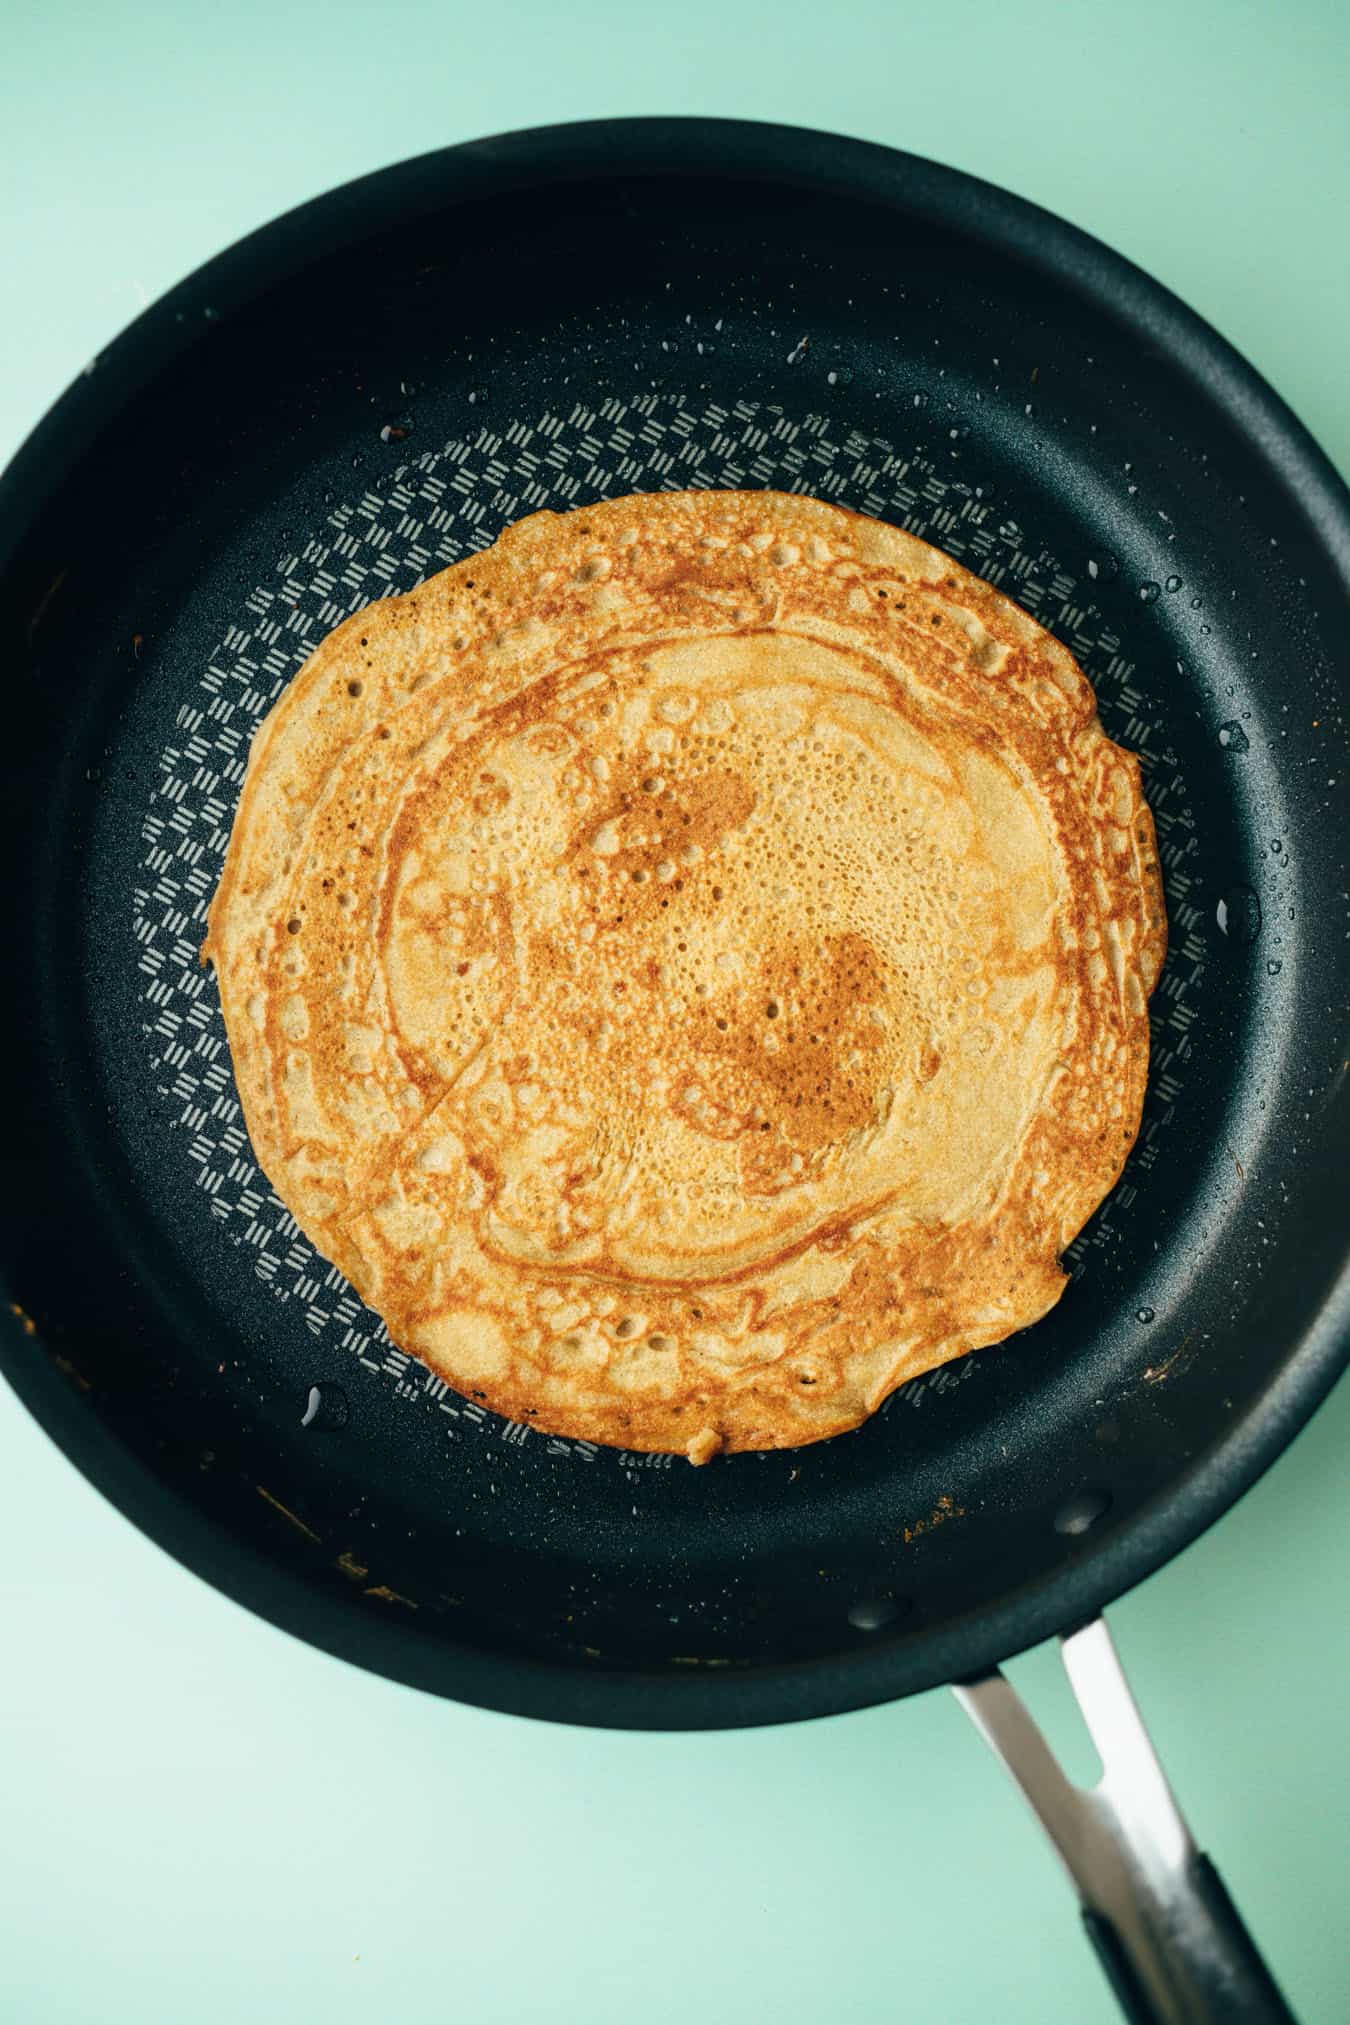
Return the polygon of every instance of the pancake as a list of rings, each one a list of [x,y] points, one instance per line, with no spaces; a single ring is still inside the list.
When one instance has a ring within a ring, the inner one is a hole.
[[[517,523],[491,549],[349,619],[324,640],[257,731],[208,931],[240,1097],[258,1162],[302,1229],[410,1351],[466,1395],[541,1430],[639,1450],[711,1454],[806,1444],[857,1425],[906,1379],[1034,1323],[1062,1295],[1061,1253],[1115,1182],[1138,1130],[1148,1059],[1147,1006],[1167,934],[1154,835],[1135,759],[1104,736],[1089,684],[1067,651],[1014,604],[933,548],[887,525],[796,495],[702,492],[642,495]]]

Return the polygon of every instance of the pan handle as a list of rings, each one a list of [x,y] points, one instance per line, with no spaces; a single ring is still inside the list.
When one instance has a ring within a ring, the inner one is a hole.
[[[1209,1859],[1196,1848],[1145,1728],[1104,1620],[1098,1619],[1060,1641],[1065,1670],[1105,1770],[1091,1790],[1071,1785],[1023,1702],[1000,1670],[954,1688],[957,1698],[1021,1789],[1064,1863],[1080,1896],[1085,1925],[1130,2025],[1295,2025],[1294,2019]]]

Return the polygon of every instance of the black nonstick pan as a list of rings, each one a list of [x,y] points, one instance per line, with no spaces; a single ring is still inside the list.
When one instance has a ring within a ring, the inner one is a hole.
[[[552,128],[458,147],[387,170],[295,211],[218,258],[137,320],[57,403],[0,483],[0,635],[7,692],[3,842],[3,1358],[13,1385],[81,1470],[182,1562],[298,1636],[396,1679],[487,1706],[576,1723],[687,1728],[803,1719],[954,1681],[1058,1840],[1125,2006],[1139,2020],[1272,2019],[1288,2015],[1171,1802],[1096,1614],[1219,1516],[1293,1437],[1345,1363],[1350,1326],[1345,1163],[1350,1122],[1350,751],[1350,499],[1298,422],[1216,335],[1140,272],[1052,216],[946,168],[817,133],[723,122],[650,120]],[[337,619],[485,544],[523,513],[649,488],[800,488],[923,534],[1004,589],[1068,644],[1096,686],[1107,731],[1142,755],[1165,868],[1172,946],[1153,1006],[1151,1092],[1124,1179],[1068,1255],[1074,1284],[1034,1330],[905,1386],[863,1430],[805,1450],[721,1459],[708,1468],[544,1437],[463,1401],[395,1348],[260,1180],[241,1121],[213,982],[197,956],[254,724]],[[1108,1771],[1091,1796],[1065,1786],[997,1663],[1057,1632]]]

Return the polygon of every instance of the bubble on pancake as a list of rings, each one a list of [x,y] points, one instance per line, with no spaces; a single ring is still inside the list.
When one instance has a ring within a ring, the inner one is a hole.
[[[493,550],[337,630],[285,695],[256,743],[210,930],[237,1076],[260,1161],[317,1246],[340,1262],[401,1344],[491,1405],[553,1431],[692,1454],[812,1440],[857,1423],[906,1377],[1036,1319],[1063,1289],[1058,1253],[1112,1183],[1136,1130],[1147,1056],[1146,1006],[1164,936],[1151,832],[1134,761],[1106,742],[1075,664],[1016,608],[910,537],[804,499],[711,493],[654,496],[520,524]]]

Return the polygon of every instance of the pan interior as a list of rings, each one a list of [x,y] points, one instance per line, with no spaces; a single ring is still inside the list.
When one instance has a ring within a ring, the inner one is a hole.
[[[454,1650],[474,1643],[587,1667],[749,1666],[892,1646],[899,1686],[927,1679],[921,1648],[1128,1526],[1270,1383],[1281,1349],[1261,1320],[1284,1289],[1286,1328],[1326,1284],[1332,1253],[1291,1232],[1314,1180],[1340,1046],[1328,956],[1303,925],[1327,862],[1328,797],[1304,762],[1340,724],[1318,565],[1267,472],[1179,373],[1077,293],[967,234],[849,198],[743,180],[608,176],[430,210],[295,273],[196,283],[150,315],[165,360],[54,491],[23,557],[24,736],[10,813],[35,855],[40,918],[15,918],[25,989],[17,1033],[11,1277],[16,1297],[157,1477],[353,1615],[394,1616],[455,1691]],[[905,1387],[864,1430],[805,1450],[725,1458],[709,1469],[537,1435],[459,1398],[404,1355],[301,1236],[258,1174],[239,1115],[214,985],[197,958],[253,727],[319,639],[346,614],[488,544],[520,514],[646,489],[727,486],[796,489],[882,517],[934,542],[1013,597],[1069,646],[1094,684],[1108,735],[1140,753],[1164,865],[1172,945],[1153,1007],[1153,1061],[1143,1130],[1122,1182],[1068,1254],[1075,1284],[1036,1328]],[[1331,1008],[1314,1031],[1295,1012],[1312,1001]]]

